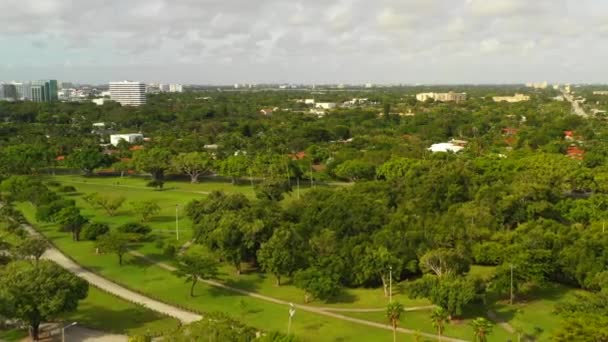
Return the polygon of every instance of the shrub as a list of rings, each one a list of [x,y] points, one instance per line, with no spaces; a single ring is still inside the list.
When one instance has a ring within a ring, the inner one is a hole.
[[[163,251],[163,255],[169,257],[174,257],[176,254],[177,250],[175,246],[171,244],[170,244],[166,246],[165,247]]]
[[[64,185],[66,186],[61,186],[58,190],[59,192],[68,193],[72,193],[77,191],[75,187],[70,185]]]
[[[36,220],[44,222],[54,222],[54,217],[58,212],[64,208],[69,207],[75,206],[75,201],[70,199],[60,199],[47,204],[38,205],[36,213]]]
[[[145,235],[151,232],[152,229],[148,226],[140,223],[133,222],[131,223],[127,223],[117,228],[120,233],[133,234]]]
[[[108,233],[110,229],[108,225],[103,223],[91,223],[87,225],[83,228],[82,234],[85,240],[95,241],[100,236]]]
[[[60,187],[61,185],[61,183],[55,180],[50,180],[46,182],[47,185],[51,187]]]
[[[165,245],[165,243],[163,239],[162,238],[158,238],[155,242],[156,249],[157,248],[162,249]]]

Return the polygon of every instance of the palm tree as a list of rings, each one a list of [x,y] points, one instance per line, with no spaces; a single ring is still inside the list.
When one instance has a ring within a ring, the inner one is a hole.
[[[487,342],[487,337],[491,334],[493,325],[493,323],[482,317],[478,317],[469,324],[474,328],[475,340],[477,342]]]
[[[388,317],[390,323],[393,328],[393,341],[395,342],[396,340],[396,331],[401,315],[404,311],[404,308],[402,304],[398,302],[393,302],[388,304],[387,311],[387,319]]]
[[[441,341],[445,329],[445,325],[448,321],[449,319],[449,315],[446,310],[442,309],[444,308],[439,307],[431,313],[431,318],[433,326],[437,331],[439,341]]]

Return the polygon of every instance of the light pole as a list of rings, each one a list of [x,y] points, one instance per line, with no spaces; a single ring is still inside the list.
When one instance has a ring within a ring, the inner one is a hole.
[[[389,303],[392,303],[392,266],[389,266]]]
[[[175,216],[176,220],[176,227],[175,225],[176,233],[176,240],[179,240],[179,221],[178,214],[179,204],[176,204]]]
[[[77,322],[74,322],[68,325],[63,327],[62,330],[62,342],[65,342],[65,330],[77,324]]]
[[[295,311],[295,307],[293,303],[290,303],[289,315],[288,328],[287,334],[289,335],[290,333],[292,318],[295,314],[296,310]]]

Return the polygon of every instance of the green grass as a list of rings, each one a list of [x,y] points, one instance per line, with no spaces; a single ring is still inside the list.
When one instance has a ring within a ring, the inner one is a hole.
[[[572,295],[577,292],[583,291],[556,284],[549,284],[545,287],[534,291],[525,297],[529,299],[519,299],[512,306],[505,300],[501,301],[497,301],[493,308],[497,315],[508,322],[517,329],[521,329],[523,333],[531,337],[538,341],[549,341],[552,333],[560,327],[561,321],[560,317],[555,313],[555,305],[560,301]]]
[[[269,330],[285,330],[286,309],[282,306],[258,300],[204,285],[197,285],[197,298],[189,298],[187,285],[169,272],[139,259],[127,255],[125,267],[118,267],[116,257],[112,255],[95,255],[93,243],[89,242],[73,243],[67,233],[59,233],[54,225],[36,223],[34,219],[34,208],[28,204],[20,204],[29,221],[36,224],[41,231],[64,251],[83,265],[113,280],[165,301],[201,311],[223,311],[256,327]],[[77,187],[78,194],[69,195],[76,200],[83,213],[94,221],[107,223],[114,227],[122,223],[135,221],[131,215],[129,201],[154,200],[162,207],[161,213],[151,223],[153,234],[163,239],[164,243],[175,243],[174,227],[175,204],[182,206],[194,199],[202,198],[207,191],[218,190],[229,192],[240,192],[252,198],[253,192],[250,185],[234,185],[227,183],[204,181],[198,184],[183,182],[167,182],[165,191],[155,191],[145,186],[145,180],[141,178],[122,178],[66,176],[57,176],[52,179]],[[380,329],[376,329],[304,312],[298,312],[298,320],[294,322],[293,331],[307,340],[362,340],[367,336],[387,335]],[[231,286],[297,303],[303,303],[304,293],[288,283],[290,279],[283,279],[284,285],[276,288],[274,277],[251,270],[239,276],[235,275],[233,268],[226,265],[221,268],[220,280]],[[538,293],[540,299],[518,306],[515,312],[498,304],[492,307],[502,318],[516,326],[521,326],[530,334],[537,326],[547,333],[558,321],[552,311],[554,301],[548,293]],[[327,303],[313,302],[308,305],[342,308],[382,308],[388,302],[381,289],[345,289],[341,295]],[[116,216],[109,217],[100,209],[93,209],[81,199],[82,195],[93,192],[115,196],[125,196],[127,200]],[[393,284],[394,298],[407,307],[429,305],[429,301],[422,299],[410,299],[404,294],[406,282]],[[405,322],[415,323],[414,329],[430,333],[435,333],[425,312],[407,313],[410,318]],[[139,244],[136,249],[154,260],[171,262],[153,242]],[[448,336],[469,338],[470,329],[467,324],[454,322],[446,332]],[[192,236],[191,222],[180,212],[180,245]],[[469,274],[473,276],[490,277],[495,267],[473,266]],[[384,323],[383,313],[349,314],[349,315]],[[510,336],[500,327],[496,325],[492,340],[503,341]],[[481,305],[468,310],[469,318],[485,315],[485,310]],[[549,335],[543,332],[541,338]]]
[[[141,335],[145,334],[158,335],[164,332],[171,331],[178,327],[179,321],[173,318],[163,316],[153,311],[136,304],[131,303],[107,293],[90,285],[88,297],[80,302],[77,311],[63,315],[59,319],[68,322],[76,321],[80,325],[90,328],[106,332],[130,335]]]
[[[16,341],[20,341],[28,336],[28,335],[27,331],[19,329],[12,329],[10,330],[0,331],[0,341],[5,341],[9,342]]]
[[[34,218],[34,209],[31,204],[23,203],[18,206],[30,221],[55,244],[81,264],[108,278],[153,297],[194,310],[205,312],[222,311],[250,325],[261,329],[285,331],[287,326],[288,307],[271,303],[203,284],[197,285],[195,298],[189,297],[189,284],[167,271],[130,256],[126,257],[125,266],[119,267],[116,256],[112,255],[96,255],[93,243],[85,241],[74,243],[68,234],[61,232],[52,224],[37,224]],[[292,332],[306,341],[390,341],[392,337],[391,332],[382,329],[369,327],[299,310],[292,324]],[[411,336],[404,336],[403,340],[408,340]]]
[[[483,310],[478,307],[472,307],[467,310],[470,316],[465,319],[456,319],[446,325],[444,335],[446,336],[468,340],[474,340],[473,331],[469,324],[472,319],[480,316],[484,316]],[[403,313],[401,317],[399,327],[427,333],[435,334],[436,332],[430,319],[431,310],[422,310],[418,311],[412,311]],[[387,323],[386,312],[373,312],[371,313],[346,313],[345,315],[353,317],[383,323]],[[494,326],[492,335],[489,337],[489,341],[505,341],[509,339],[513,340],[515,336],[510,334],[499,326]]]

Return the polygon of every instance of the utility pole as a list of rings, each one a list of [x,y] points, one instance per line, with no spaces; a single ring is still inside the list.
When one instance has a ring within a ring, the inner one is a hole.
[[[510,305],[514,304],[513,303],[513,265],[511,262],[510,267]]]
[[[392,303],[392,266],[389,266],[389,303]]]
[[[176,212],[175,210],[176,224],[175,228],[176,230],[176,240],[179,240],[179,220],[178,216],[179,204],[176,204]]]

